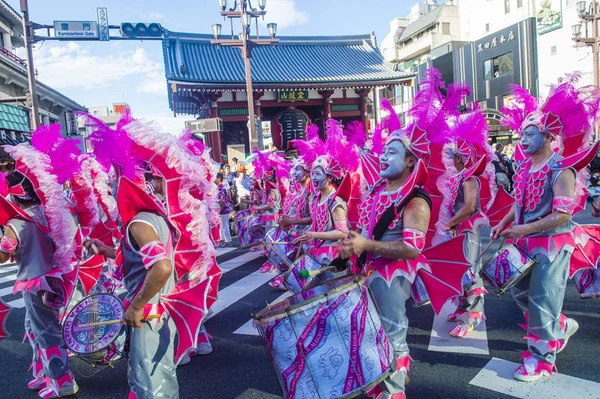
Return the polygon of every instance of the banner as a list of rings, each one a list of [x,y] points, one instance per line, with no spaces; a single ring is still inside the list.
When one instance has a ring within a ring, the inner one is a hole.
[[[538,0],[538,11],[536,16],[537,22],[537,29],[538,35],[542,35],[563,27],[562,9],[562,0]]]

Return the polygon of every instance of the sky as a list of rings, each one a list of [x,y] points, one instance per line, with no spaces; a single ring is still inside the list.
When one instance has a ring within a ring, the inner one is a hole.
[[[110,106],[114,103],[125,102],[129,104],[136,117],[156,120],[166,132],[177,133],[183,129],[184,121],[192,119],[194,115],[174,117],[168,106],[161,41],[136,41],[88,42],[48,41],[35,44],[34,61],[39,73],[38,79],[63,93],[84,106]],[[364,34],[375,31],[379,44],[389,31],[389,24],[392,18],[406,16],[415,0],[267,0],[267,14],[264,23],[277,22],[279,36]],[[219,0],[29,0],[30,18],[35,23],[52,24],[54,20],[96,20],[96,7],[108,7],[108,24],[117,25],[123,22],[157,22],[170,31],[211,33],[211,24],[222,23],[224,33],[229,31],[219,14]],[[19,10],[19,0],[6,0],[15,10]],[[265,24],[261,32],[266,33]],[[234,0],[229,0],[230,7]]]

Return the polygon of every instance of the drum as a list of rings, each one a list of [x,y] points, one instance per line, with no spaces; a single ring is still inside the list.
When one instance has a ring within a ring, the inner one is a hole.
[[[495,257],[488,263],[484,266],[480,274],[482,278],[492,286],[500,297],[508,290],[526,276],[537,261],[526,253],[523,249],[513,243],[500,249]]]
[[[240,241],[241,248],[247,248],[261,244],[266,232],[266,224],[261,222],[262,216],[249,216],[239,222],[238,236]]]
[[[289,270],[283,275],[283,283],[287,289],[294,293],[299,293],[305,290],[305,289],[316,276],[310,276],[306,279],[299,277],[300,270],[304,270],[313,271],[322,268],[323,266],[317,259],[310,255],[303,255],[294,262]]]
[[[357,396],[374,387],[387,377],[395,360],[393,349],[384,329],[373,298],[364,278],[342,277],[297,295],[284,299],[254,315],[254,324],[262,338],[284,394],[284,398],[348,398]]]
[[[600,298],[600,269],[586,269],[577,272],[574,276],[576,286],[580,296],[583,299]]]
[[[235,228],[236,234],[240,235],[240,230],[244,227],[248,217],[252,214],[249,210],[245,210],[237,213],[234,217],[233,221]]]
[[[418,307],[425,306],[430,304],[430,299],[428,295],[427,291],[422,279],[417,275],[411,287],[411,301],[414,307]]]
[[[268,250],[269,250],[268,257],[271,263],[276,266],[281,273],[285,273],[289,269],[296,258],[298,248],[292,244],[293,238],[289,233],[280,228],[275,228],[268,231],[265,237],[264,243]],[[283,242],[286,244],[281,244]]]
[[[106,365],[110,366],[127,356],[129,343],[127,328],[120,323],[124,314],[124,305],[116,296],[104,293],[99,293],[84,298],[73,307],[64,320],[62,335],[65,345],[72,353],[93,366],[100,365]],[[119,321],[118,323],[89,326],[87,324],[106,322]]]

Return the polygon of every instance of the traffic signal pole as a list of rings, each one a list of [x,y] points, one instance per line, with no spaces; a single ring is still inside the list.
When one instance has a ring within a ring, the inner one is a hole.
[[[28,0],[20,0],[20,3],[23,20],[23,26],[24,38],[27,54],[26,56],[29,92],[31,99],[30,118],[33,130],[37,129],[40,124],[40,118],[35,73],[34,62],[33,57],[34,31],[32,22],[29,19]]]

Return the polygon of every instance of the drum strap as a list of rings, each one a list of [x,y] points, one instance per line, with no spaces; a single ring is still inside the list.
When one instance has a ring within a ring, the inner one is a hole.
[[[396,206],[393,205],[386,209],[374,227],[372,236],[374,241],[379,241],[387,230],[390,225],[394,220],[396,216],[401,214],[406,205],[414,198],[423,198],[428,203],[430,210],[432,206],[431,199],[425,190],[416,186],[407,197]],[[362,268],[366,263],[368,253],[364,252],[359,257],[358,262],[358,266]]]

